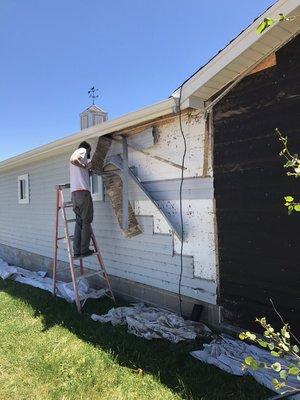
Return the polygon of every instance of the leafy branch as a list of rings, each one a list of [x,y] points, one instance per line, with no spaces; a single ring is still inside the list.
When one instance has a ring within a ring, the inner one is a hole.
[[[298,345],[291,343],[291,335],[289,325],[285,323],[279,332],[275,332],[273,327],[267,323],[266,318],[257,318],[256,321],[261,325],[264,330],[263,338],[257,336],[249,331],[240,333],[239,338],[242,340],[249,340],[270,351],[270,354],[276,357],[282,357],[289,361],[287,365],[277,362],[270,364],[256,360],[253,356],[246,356],[242,365],[242,369],[250,368],[256,370],[261,368],[266,369],[270,369],[278,373],[279,380],[275,378],[273,380],[273,384],[276,389],[286,388],[288,392],[292,392],[298,389],[287,384],[286,381],[289,376],[296,376],[300,382],[300,350]]]
[[[288,17],[280,13],[278,18],[274,18],[276,19],[266,17],[258,26],[256,29],[256,33],[259,34],[263,33],[266,29],[272,25],[277,21],[292,21],[298,16],[290,16]]]
[[[283,168],[292,169],[292,173],[291,171],[286,172],[287,176],[293,176],[296,178],[300,177],[300,159],[298,154],[292,155],[288,147],[288,138],[281,133],[277,127],[275,130],[279,137],[279,141],[283,144],[283,148],[278,155],[285,158],[286,161]],[[290,195],[284,196],[285,204],[284,204],[288,209],[288,213],[289,215],[294,211],[300,212],[300,203],[294,201],[294,197]]]

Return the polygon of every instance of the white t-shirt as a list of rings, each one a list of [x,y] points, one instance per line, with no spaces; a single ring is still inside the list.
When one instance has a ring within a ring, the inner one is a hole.
[[[84,148],[76,149],[70,158],[70,186],[71,192],[79,190],[86,190],[90,191],[90,182],[89,173],[88,169],[81,168],[71,163],[71,161],[77,160],[79,159],[82,164],[86,165],[88,161],[87,158],[87,150]]]

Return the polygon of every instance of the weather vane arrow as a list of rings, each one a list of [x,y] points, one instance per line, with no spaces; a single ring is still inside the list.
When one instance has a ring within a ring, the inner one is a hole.
[[[99,89],[95,89],[94,85],[93,87],[88,91],[89,97],[93,99],[93,106],[95,103],[95,99],[99,97],[99,95],[94,94],[99,91]]]

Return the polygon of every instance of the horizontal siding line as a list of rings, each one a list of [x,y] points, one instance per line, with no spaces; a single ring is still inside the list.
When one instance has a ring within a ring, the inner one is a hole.
[[[125,243],[136,243],[138,246],[140,243],[157,244],[161,244],[173,246],[173,242],[171,236],[167,234],[161,234],[143,233],[140,235],[127,239],[123,237],[121,233],[103,229],[98,231],[99,230],[94,229],[94,233],[99,241],[111,239],[114,240],[121,240]],[[18,234],[22,233],[25,235],[36,234],[40,239],[47,240],[54,240],[54,224],[53,222],[52,229],[47,230],[38,228],[27,229],[23,227],[18,228]],[[13,227],[9,227],[6,232],[14,237],[17,237],[14,233]],[[62,226],[59,226],[59,236],[64,236],[64,232],[62,232]],[[73,234],[73,229],[70,229],[70,234]],[[108,233],[107,234],[103,236],[104,233]],[[36,240],[33,237],[32,240]]]
[[[144,247],[148,248],[150,247],[146,245],[148,244],[155,248],[149,252],[152,252],[157,251],[158,253],[165,254],[174,254],[168,250],[172,250],[168,248],[172,246],[162,245],[158,244],[160,243],[149,243],[145,241],[146,242],[136,242],[136,244],[139,248],[143,248]],[[122,248],[124,247],[130,249],[135,250],[135,246],[132,246],[132,241],[130,246],[122,246],[110,245],[111,240],[109,239],[103,238],[99,238],[97,237],[98,244],[103,248]],[[42,244],[40,245],[51,243],[54,247],[53,238],[54,237],[47,239],[47,237],[43,238],[39,237],[33,238],[30,240],[25,240],[21,238],[19,239],[23,242],[30,243],[37,245]],[[7,237],[11,237],[12,239],[16,238],[15,234],[10,233],[5,234]],[[61,243],[58,248],[62,249],[67,248],[62,245]],[[123,242],[124,245],[128,242]],[[142,243],[144,246],[139,245]],[[117,240],[119,239],[114,239]]]
[[[122,268],[123,264],[113,260],[108,260],[107,265],[110,269],[114,268],[124,270],[135,275],[139,275],[145,277],[147,281],[147,279],[154,279],[160,281],[164,281],[173,284],[178,284],[178,275],[174,274],[164,271],[155,270],[150,268],[145,269],[139,266],[130,265],[130,268]],[[203,282],[203,287],[201,287],[201,282],[197,282],[189,277],[183,276],[182,280],[182,284],[187,287],[189,287],[193,289],[200,288],[200,286],[203,291],[212,292],[215,290],[215,283],[211,282]],[[128,264],[124,264],[128,266]]]
[[[171,255],[173,254],[173,246],[159,245],[151,244],[151,246],[147,246],[147,244],[143,245],[145,246],[139,245],[138,247],[144,251],[146,251],[150,253],[155,253]],[[103,240],[104,239],[100,239],[98,244],[101,249],[105,249],[106,247],[114,249],[115,248],[123,248],[122,244],[126,244],[124,243],[126,242],[115,239],[114,242],[119,242],[119,246],[115,244],[111,245],[111,240],[107,239]],[[51,243],[50,240],[44,240],[36,238],[31,240],[26,240],[22,239],[20,240],[24,243],[33,244],[38,247],[39,243],[43,243],[46,245],[49,243]],[[135,246],[132,246],[132,243],[128,242],[125,243],[130,245],[124,247],[126,248],[134,250],[135,250]],[[15,235],[10,235],[8,234],[6,235],[9,239],[9,235],[13,240],[15,237]],[[53,242],[52,241],[52,246],[54,246]],[[1,240],[1,235],[0,237],[0,242]],[[143,244],[142,242],[139,244]]]
[[[180,265],[180,257],[178,254],[172,255],[168,254],[154,253],[150,251],[145,250],[135,249],[134,252],[135,256],[145,260],[145,261],[149,260],[151,261],[156,260],[165,263],[169,264]],[[14,247],[18,248],[19,245],[22,244],[28,248],[28,245],[33,249],[41,251],[43,256],[45,251],[49,254],[52,259],[53,254],[53,242],[47,241],[42,247],[38,244],[33,245],[32,241],[25,241],[24,239],[14,240],[7,238],[0,238],[0,242],[10,245],[14,244],[13,248]],[[121,255],[132,256],[132,249],[125,247],[118,246],[117,248],[112,251],[111,247],[102,246],[102,242],[98,241],[98,244],[103,255],[105,257],[106,253],[110,253],[114,254],[116,252]],[[183,255],[183,267],[193,268],[193,256]],[[59,253],[64,256],[68,253],[61,247],[59,247]]]
[[[110,231],[102,229],[101,234],[96,230],[94,230],[95,235],[99,238],[99,240],[110,238],[113,240],[115,238],[126,241],[131,240],[131,243],[136,243],[145,242],[150,244],[153,243],[161,243],[163,239],[164,243],[165,245],[170,243],[165,239],[171,239],[169,235],[161,234],[154,234],[150,232],[145,232],[140,235],[140,241],[133,240],[124,238],[121,233],[117,229],[115,232],[110,230]],[[54,224],[46,229],[42,230],[36,227],[32,227],[32,229],[25,229],[19,228],[17,235],[12,228],[6,230],[6,233],[14,237],[21,237],[25,236],[32,235],[32,240],[34,240],[35,236],[48,240],[54,241]],[[64,236],[63,226],[59,226],[59,232],[58,236],[60,237]],[[71,229],[69,233],[73,236],[73,229]],[[107,235],[103,236],[106,231]]]
[[[124,263],[124,265],[132,266],[160,272],[169,273],[173,274],[178,277],[180,273],[180,265],[172,264],[157,260],[156,262],[152,260],[148,260],[144,258],[131,256],[125,256],[124,254],[120,254],[116,253],[106,252],[104,259],[108,262],[112,262],[110,261]],[[183,270],[183,274],[186,278],[193,279],[193,268],[190,266],[184,266]],[[143,264],[144,263],[147,265],[143,266]],[[98,263],[92,263],[96,265]]]

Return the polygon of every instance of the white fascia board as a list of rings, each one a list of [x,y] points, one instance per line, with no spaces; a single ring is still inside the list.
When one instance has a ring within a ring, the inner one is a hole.
[[[134,112],[125,115],[115,119],[106,121],[102,123],[80,131],[76,133],[42,146],[0,162],[0,171],[6,169],[28,162],[42,159],[50,153],[54,151],[62,152],[63,149],[79,143],[80,141],[102,136],[111,133],[119,131],[126,128],[129,128],[138,124],[152,120],[165,115],[173,113],[174,101],[171,97],[153,105],[146,107]]]
[[[292,13],[300,4],[300,0],[279,0],[260,17],[256,20],[230,44],[225,47],[223,51],[218,54],[206,65],[202,68],[183,85],[181,99],[183,103],[188,97],[192,95],[203,86],[212,78],[247,49],[266,34],[271,33],[272,28],[280,22],[277,21],[263,33],[259,36],[256,32],[257,26],[267,17],[278,19],[279,14],[288,15]],[[179,93],[180,89],[177,89],[174,93]]]

